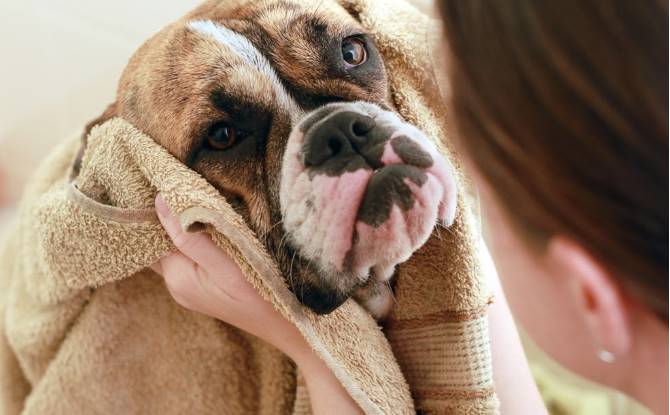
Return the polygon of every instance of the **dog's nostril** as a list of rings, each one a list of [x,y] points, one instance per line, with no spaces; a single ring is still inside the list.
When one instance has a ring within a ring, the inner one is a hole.
[[[328,147],[330,148],[331,152],[331,156],[335,156],[341,151],[342,147],[342,143],[340,139],[334,137],[328,140]]]
[[[367,117],[362,117],[352,122],[352,131],[355,136],[362,136],[366,134],[372,130],[376,125],[374,119]]]
[[[368,141],[368,136],[376,125],[374,119],[364,114],[351,111],[340,111],[327,116],[324,120],[313,126],[306,132],[303,146],[304,162],[305,166],[310,167],[321,165],[331,159],[340,159],[345,161],[349,158],[362,153]]]
[[[307,167],[318,166],[330,159],[336,157],[345,150],[345,145],[348,145],[348,139],[340,134],[336,134],[329,137],[324,137],[324,139],[321,143],[315,142],[310,142],[310,146],[308,146],[304,154],[304,162]]]

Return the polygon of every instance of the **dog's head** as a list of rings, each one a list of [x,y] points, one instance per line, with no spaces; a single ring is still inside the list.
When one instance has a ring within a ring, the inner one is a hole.
[[[388,311],[390,296],[384,285],[392,275],[395,265],[407,259],[429,236],[437,218],[450,223],[455,213],[455,188],[448,165],[422,133],[391,111],[384,63],[369,35],[345,10],[334,5],[296,3],[283,1],[253,2],[237,8],[219,6],[226,2],[210,1],[151,38],[134,54],[121,79],[116,102],[94,124],[116,115],[125,118],[214,185],[240,213],[276,259],[298,299],[317,312],[328,313],[354,294],[378,317]]]

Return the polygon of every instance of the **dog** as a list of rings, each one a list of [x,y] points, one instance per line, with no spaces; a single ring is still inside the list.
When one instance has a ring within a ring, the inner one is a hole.
[[[383,59],[368,32],[343,8],[335,4],[275,1],[243,2],[234,11],[218,9],[219,1],[209,1],[152,37],[132,56],[119,82],[116,101],[85,128],[84,138],[92,127],[114,117],[124,118],[210,182],[243,217],[276,260],[290,287],[300,302],[320,314],[329,313],[353,295],[378,320],[386,316],[394,303],[390,283],[396,265],[408,259],[429,237],[436,223],[452,224],[456,210],[456,187],[450,165],[420,130],[402,120],[393,110]]]

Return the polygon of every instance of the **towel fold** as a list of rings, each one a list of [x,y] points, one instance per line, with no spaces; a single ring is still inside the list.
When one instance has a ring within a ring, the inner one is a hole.
[[[153,201],[159,191],[186,230],[207,232],[221,248],[230,254],[254,287],[300,330],[305,339],[367,414],[409,414],[419,410],[424,413],[489,414],[498,412],[493,389],[485,311],[488,298],[479,267],[478,236],[473,199],[466,193],[466,181],[459,173],[460,197],[456,223],[448,229],[438,229],[426,245],[397,270],[396,304],[384,330],[352,299],[329,315],[318,316],[298,303],[262,243],[213,186],[123,119],[115,118],[91,130],[78,176],[71,180],[72,165],[80,146],[79,140],[66,140],[38,169],[26,190],[19,215],[0,249],[0,412],[8,414],[149,413],[303,413],[309,411],[308,397],[292,362],[277,350],[254,337],[214,319],[180,308],[170,297],[161,278],[147,267],[174,248],[154,214]],[[386,64],[393,101],[399,114],[425,131],[445,151],[445,114],[431,68],[428,41],[432,21],[402,1],[343,0],[339,2],[372,33]]]

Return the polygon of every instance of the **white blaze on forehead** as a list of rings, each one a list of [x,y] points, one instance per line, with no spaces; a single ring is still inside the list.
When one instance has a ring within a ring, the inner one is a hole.
[[[302,113],[298,106],[288,93],[281,82],[276,72],[266,57],[244,36],[212,21],[208,20],[196,20],[188,23],[189,28],[198,33],[210,37],[227,48],[246,63],[253,67],[271,81],[279,107],[289,112],[293,122],[301,117]]]

